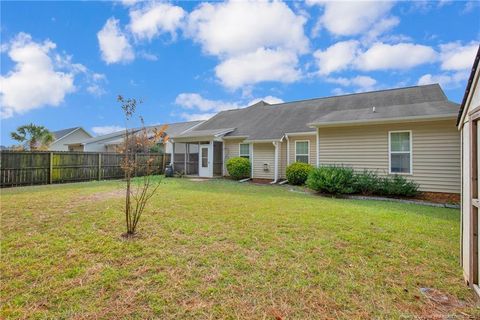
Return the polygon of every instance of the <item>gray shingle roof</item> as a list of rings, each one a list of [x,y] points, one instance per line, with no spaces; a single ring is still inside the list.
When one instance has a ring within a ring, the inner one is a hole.
[[[406,105],[384,106],[375,106],[375,112],[373,112],[373,107],[360,109],[335,111],[328,113],[312,121],[312,125],[332,125],[341,123],[360,122],[379,121],[383,120],[396,119],[419,118],[430,117],[433,115],[455,116],[458,111],[458,105],[454,103],[440,101],[442,102],[425,102]]]
[[[185,132],[178,135],[172,136],[174,138],[179,138],[200,137],[211,137],[221,135],[235,130],[235,128],[222,128],[218,129],[200,130],[198,130]]]
[[[54,136],[55,140],[57,140],[74,131],[80,128],[81,127],[72,127],[74,128],[70,128],[54,131],[52,133]]]
[[[321,98],[268,105],[263,103],[258,103],[247,108],[220,112],[188,133],[193,136],[198,131],[226,128],[237,128],[226,137],[242,136],[252,140],[280,139],[286,133],[311,132],[316,131],[308,125],[319,119],[328,119],[328,121],[339,121],[338,119],[368,120],[372,117],[396,118],[407,118],[422,115],[434,117],[458,112],[458,105],[449,101],[438,84],[402,88]],[[373,105],[378,110],[378,114],[370,115]]]

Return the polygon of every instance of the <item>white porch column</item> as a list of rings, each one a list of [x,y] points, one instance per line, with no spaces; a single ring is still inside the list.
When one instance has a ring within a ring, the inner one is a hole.
[[[212,139],[209,143],[208,156],[208,160],[209,160],[208,164],[209,168],[209,177],[213,177],[213,173],[214,157],[213,159],[214,153],[214,142]]]
[[[276,183],[278,179],[278,171],[279,153],[279,142],[273,142],[274,148],[275,146],[274,157],[274,181],[271,183]]]

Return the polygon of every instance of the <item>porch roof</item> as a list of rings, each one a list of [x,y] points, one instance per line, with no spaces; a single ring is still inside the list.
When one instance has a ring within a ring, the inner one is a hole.
[[[234,128],[223,128],[219,129],[212,129],[188,131],[171,137],[174,139],[177,139],[182,138],[180,139],[191,138],[213,138],[218,137],[233,131],[236,129]]]

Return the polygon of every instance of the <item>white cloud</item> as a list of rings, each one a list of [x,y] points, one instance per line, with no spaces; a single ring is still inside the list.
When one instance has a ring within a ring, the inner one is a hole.
[[[224,102],[219,100],[211,100],[203,98],[202,96],[196,93],[180,93],[176,98],[175,103],[185,109],[196,109],[202,112],[212,111],[217,112],[225,110],[241,108],[239,104],[235,103]]]
[[[394,1],[323,1],[311,0],[307,2],[311,5],[322,5],[324,9],[323,15],[320,17],[319,24],[324,27],[331,33],[340,36],[349,36],[363,34],[375,28],[377,32],[382,32],[398,24],[398,19],[393,20],[389,15],[390,11],[394,5]]]
[[[304,33],[303,27],[306,22],[305,17],[296,14],[283,2],[230,1],[230,2],[214,4],[206,3],[202,4],[190,14],[188,24],[187,32],[195,41],[201,44],[204,51],[209,54],[222,56],[226,55],[230,56],[234,55],[250,53],[261,47],[287,49],[291,51],[305,53],[308,49],[308,40]]]
[[[138,56],[146,60],[153,61],[157,61],[158,59],[158,57],[154,54],[148,52],[142,51],[141,50],[138,54]]]
[[[309,41],[304,33],[305,17],[294,13],[285,3],[277,1],[272,2],[264,1],[229,1],[231,2],[213,4],[209,3],[204,3],[198,6],[189,16],[186,33],[190,37],[196,42],[200,44],[204,52],[218,57],[220,62],[215,69],[216,75],[222,84],[228,88],[235,89],[265,81],[293,82],[300,78],[300,72],[297,68],[299,55],[309,51]]]
[[[353,69],[365,71],[384,70],[402,70],[412,68],[422,64],[437,62],[437,53],[432,47],[417,44],[407,43],[387,44],[380,42],[375,43],[367,49],[361,49],[359,41],[351,40],[349,41],[338,42],[324,50],[317,50],[314,54],[318,67],[318,71],[320,75],[328,75],[332,73],[348,69]]]
[[[146,39],[150,40],[155,37],[163,33],[169,33],[174,39],[176,36],[176,31],[181,25],[186,13],[181,7],[172,5],[167,3],[159,3],[153,2],[141,8],[130,10],[130,21],[129,28],[133,34],[138,39]]]
[[[464,87],[467,80],[469,76],[469,72],[465,70],[451,73],[446,73],[431,75],[433,74],[426,74],[421,77],[418,81],[418,85],[424,85],[438,83],[444,88],[451,89],[462,87]]]
[[[121,0],[121,3],[125,6],[127,7],[132,6],[141,1],[143,0]]]
[[[236,89],[246,85],[267,81],[277,81],[285,83],[290,83],[299,79],[302,73],[297,69],[298,59],[297,55],[289,51],[279,51],[261,48],[254,52],[230,58],[217,65],[215,69],[216,76],[220,79],[221,83],[225,86],[232,89]]]
[[[282,103],[285,101],[277,97],[271,96],[270,95],[262,98],[257,98],[250,101],[247,105],[250,106],[257,103],[261,101],[263,101],[269,104],[277,104]]]
[[[22,114],[34,109],[48,105],[53,106],[57,106],[61,104],[67,94],[75,91],[74,78],[77,69],[81,69],[79,64],[73,64],[67,65],[69,58],[61,59],[56,59],[51,55],[51,51],[56,47],[55,43],[47,40],[42,43],[38,43],[32,40],[31,35],[24,33],[19,33],[8,46],[7,51],[10,58],[15,64],[14,68],[5,75],[0,76],[0,114],[2,118],[6,118],[11,117],[15,114]],[[69,71],[65,72],[60,71],[59,69],[68,67]],[[56,60],[64,63],[59,66],[55,65]]]
[[[111,133],[120,131],[125,130],[125,128],[120,126],[115,125],[111,125],[109,126],[96,126],[91,128],[91,131],[97,136],[101,135],[105,135]]]
[[[369,87],[373,87],[377,82],[376,80],[371,77],[367,76],[355,76],[357,77],[347,78],[342,77],[336,78],[326,78],[327,82],[339,84],[343,86],[348,86]]]
[[[135,56],[132,48],[126,36],[120,28],[118,19],[113,18],[109,18],[103,27],[97,34],[97,36],[101,52],[102,58],[107,64],[118,63],[125,63],[129,62],[133,60]]]
[[[335,78],[327,78],[326,81],[330,83],[334,83],[346,87],[354,87],[356,92],[372,91],[376,89],[377,82],[374,78],[367,76],[357,76],[350,78],[341,77]],[[342,90],[338,88],[336,94],[343,91],[339,91]]]
[[[442,70],[452,70],[454,71],[470,69],[472,67],[474,59],[478,49],[478,43],[472,42],[464,46],[457,42],[452,42],[440,46],[440,54],[441,66]]]
[[[435,50],[428,46],[408,43],[400,43],[392,45],[381,43],[375,43],[366,51],[361,54],[355,62],[358,69],[367,71],[376,70],[388,70],[395,69],[397,70],[408,69],[422,64],[435,62],[437,58],[437,54]]]
[[[357,51],[359,46],[359,42],[355,40],[348,41],[338,42],[324,50],[318,50],[314,52],[314,56],[316,59],[320,75],[327,75],[333,72],[338,71],[349,68],[349,67],[357,56]]]

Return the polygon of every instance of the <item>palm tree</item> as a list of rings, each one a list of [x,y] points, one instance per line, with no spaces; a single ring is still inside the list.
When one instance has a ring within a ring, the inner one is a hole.
[[[31,123],[30,124],[21,126],[17,128],[16,132],[11,132],[11,138],[21,143],[30,150],[35,150],[42,149],[47,147],[55,140],[54,136],[48,129],[43,126],[38,126]]]

